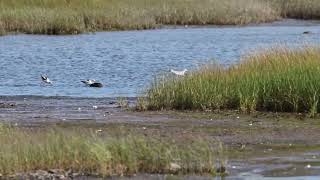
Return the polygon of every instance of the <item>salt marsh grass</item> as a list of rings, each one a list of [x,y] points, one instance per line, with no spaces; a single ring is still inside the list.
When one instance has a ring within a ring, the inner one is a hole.
[[[76,34],[89,31],[120,30],[133,29],[146,29],[155,28],[161,25],[183,25],[187,24],[200,25],[212,24],[219,25],[242,25],[252,23],[268,22],[279,18],[277,12],[271,8],[270,3],[259,0],[227,0],[223,1],[217,0],[159,0],[61,0],[0,0],[0,30],[7,32],[18,32],[36,34]]]
[[[319,0],[269,0],[273,2],[272,3],[273,9],[274,9],[279,12],[282,17],[287,18],[306,19],[320,19],[320,4]]]
[[[308,112],[313,115],[320,111],[320,48],[316,47],[309,47],[297,49],[281,48],[277,47],[245,57],[239,64],[226,68],[219,65],[208,65],[208,66],[193,72],[187,76],[182,78],[170,77],[156,80],[147,93],[148,105],[148,109],[212,110],[223,109],[236,109],[245,112],[262,111],[301,112]]]
[[[53,128],[41,128],[37,129],[12,127],[0,124],[0,171],[3,176],[19,173],[31,172],[37,170],[49,170],[53,169],[70,170],[90,175],[108,176],[115,175],[132,175],[136,173],[182,173],[215,174],[215,158],[217,154],[217,148],[204,138],[196,137],[189,137],[177,139],[165,139],[155,136],[146,136],[142,133],[138,134],[128,134],[128,132],[120,132],[111,135],[102,130],[93,131],[95,130],[68,128],[69,129]],[[177,163],[181,168],[172,171],[170,163]]]

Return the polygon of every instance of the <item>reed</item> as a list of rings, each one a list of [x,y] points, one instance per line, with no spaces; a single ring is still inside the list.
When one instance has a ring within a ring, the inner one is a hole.
[[[119,30],[134,29],[146,29],[155,28],[162,25],[184,25],[188,24],[199,25],[213,24],[218,25],[240,25],[273,21],[279,18],[278,12],[272,9],[270,3],[262,0],[227,0],[223,1],[217,0],[201,0],[200,4],[198,0],[105,0],[8,0],[0,0],[0,30],[7,32],[17,32],[35,34],[76,34],[91,31]]]
[[[117,134],[108,134],[102,130],[97,131],[80,128],[79,129],[71,128],[66,129],[60,128],[47,128],[33,129],[12,127],[0,124],[0,171],[3,176],[7,176],[17,173],[26,173],[38,170],[45,170],[58,169],[67,171],[70,170],[89,175],[107,176],[122,175],[132,175],[138,173],[176,173],[183,174],[187,173],[208,174],[215,174],[215,163],[214,159],[217,154],[217,148],[211,143],[204,138],[197,137],[193,136],[180,139],[170,138],[165,139],[159,136],[146,136],[141,133],[118,132]],[[171,162],[180,165],[179,169],[173,170],[170,166]]]
[[[274,9],[280,13],[282,17],[287,18],[306,19],[320,19],[320,4],[319,0],[270,0],[272,5],[273,5],[273,9]]]
[[[320,95],[320,48],[316,47],[308,47],[297,49],[281,48],[277,47],[244,57],[239,64],[226,68],[220,65],[211,65],[195,71],[183,78],[178,78],[170,76],[157,79],[147,93],[148,109],[173,109],[206,110],[229,109],[236,109],[245,112],[262,111],[301,112],[308,112],[313,115],[320,111],[319,101]]]

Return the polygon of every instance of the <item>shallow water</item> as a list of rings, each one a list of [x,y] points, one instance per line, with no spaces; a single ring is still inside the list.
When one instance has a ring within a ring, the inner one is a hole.
[[[201,65],[210,62],[214,59],[225,65],[236,63],[241,55],[248,53],[255,49],[285,43],[291,46],[300,45],[305,43],[312,44],[320,44],[320,23],[305,23],[290,21],[290,23],[278,23],[244,27],[234,27],[230,26],[220,27],[188,27],[168,28],[155,30],[139,31],[105,32],[72,36],[19,35],[13,35],[0,37],[0,95],[26,95],[96,97],[135,96],[143,91],[152,81],[156,75],[167,72],[171,69],[195,69]],[[85,87],[79,80],[91,78],[101,81],[105,86],[99,89]],[[53,82],[52,86],[41,85],[40,74],[48,74]],[[303,31],[311,31],[313,34],[303,35]]]

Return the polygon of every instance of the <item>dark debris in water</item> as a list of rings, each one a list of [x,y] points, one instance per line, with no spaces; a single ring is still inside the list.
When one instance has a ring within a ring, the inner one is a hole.
[[[0,108],[11,108],[16,107],[16,104],[14,103],[0,103]]]

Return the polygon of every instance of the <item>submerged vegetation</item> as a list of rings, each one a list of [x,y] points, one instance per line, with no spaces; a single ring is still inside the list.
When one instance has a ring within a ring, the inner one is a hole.
[[[201,0],[201,3],[197,0],[97,0],[0,0],[0,34],[11,32],[18,32],[36,34],[77,34],[82,32],[112,30],[138,29],[146,29],[155,28],[161,25],[184,25],[188,24],[197,25],[204,25],[208,24],[221,25],[242,25],[252,23],[270,22],[284,17],[288,17],[308,19],[315,19],[320,17],[320,6],[317,0],[223,0]]]
[[[108,176],[115,175],[132,175],[138,173],[177,173],[182,174],[187,173],[210,174],[215,174],[215,159],[217,155],[218,149],[214,142],[198,137],[184,137],[179,139],[163,138],[155,136],[148,137],[141,133],[131,133],[119,131],[115,134],[111,134],[100,129],[97,130],[68,128],[67,130],[62,128],[36,128],[38,129],[26,128],[10,127],[6,125],[0,125],[0,174],[5,176],[20,173],[24,173],[32,171],[58,169],[67,171],[70,170],[88,175]]]
[[[230,109],[237,109],[244,112],[261,111],[305,112],[308,112],[313,115],[320,111],[320,48],[316,47],[309,47],[298,49],[279,48],[279,47],[257,53],[244,58],[239,64],[226,68],[219,65],[210,65],[192,73],[182,78],[168,77],[155,82],[147,94],[147,103],[146,107],[149,109],[211,110]]]

